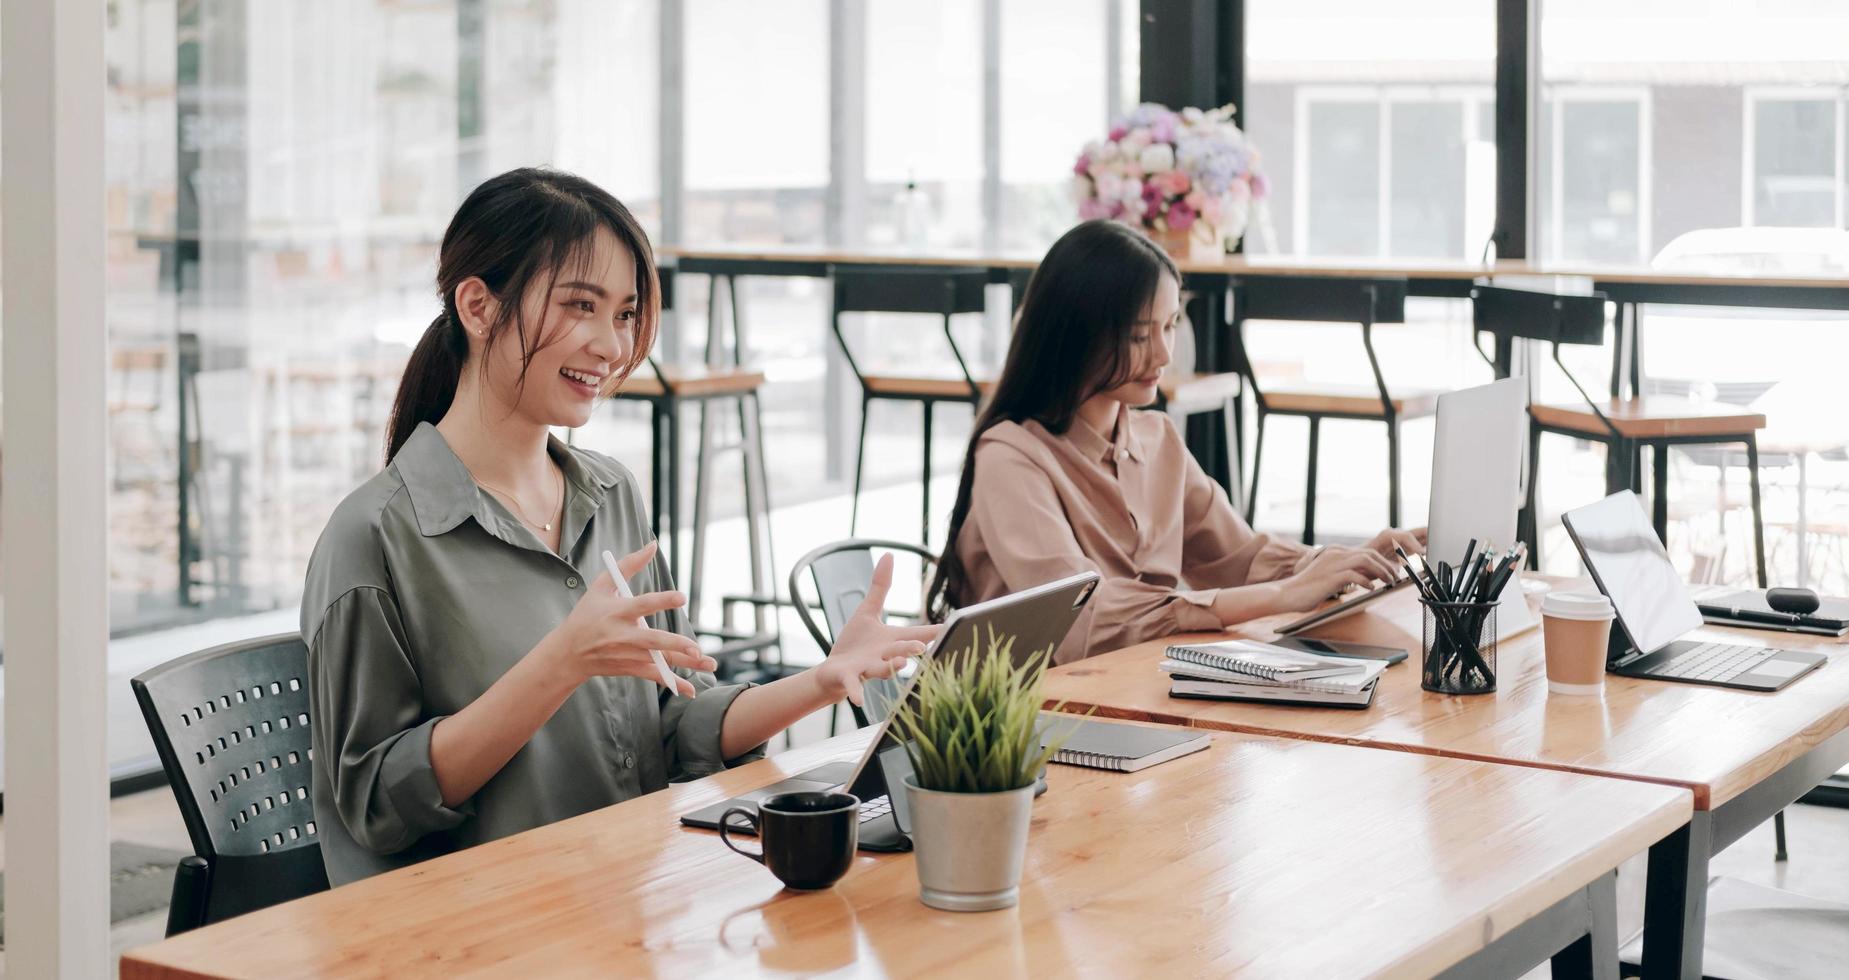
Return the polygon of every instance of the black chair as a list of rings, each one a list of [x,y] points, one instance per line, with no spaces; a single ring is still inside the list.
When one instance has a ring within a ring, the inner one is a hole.
[[[1520,526],[1533,562],[1539,566],[1538,499],[1540,434],[1555,433],[1602,444],[1607,448],[1606,492],[1642,491],[1641,453],[1646,447],[1653,452],[1653,524],[1659,539],[1668,542],[1667,458],[1669,446],[1744,445],[1750,487],[1757,580],[1762,589],[1767,581],[1756,432],[1765,426],[1765,416],[1741,405],[1657,395],[1643,397],[1595,399],[1561,359],[1560,345],[1603,346],[1606,334],[1607,299],[1603,294],[1565,295],[1481,284],[1471,290],[1475,332],[1496,335],[1499,349],[1515,338],[1550,343],[1553,361],[1581,397],[1575,402],[1530,405],[1529,490]]]
[[[924,564],[923,578],[928,581],[937,561],[937,554],[916,544],[872,539],[849,539],[821,546],[798,559],[789,574],[789,595],[799,618],[825,656],[831,652],[834,638],[866,595],[874,570],[875,549],[916,554]],[[886,680],[868,681],[869,701],[875,700],[871,693],[877,691],[885,698],[878,703],[889,703],[898,691],[895,682]],[[849,704],[858,725],[865,728],[870,719],[863,707]],[[803,579],[811,579],[817,601],[813,605],[804,598]],[[839,703],[831,707],[830,736],[836,735]],[[891,613],[887,615],[923,621],[924,612],[915,614]],[[817,624],[811,609],[820,609],[825,623]]]
[[[1388,437],[1388,521],[1393,527],[1401,524],[1400,422],[1435,412],[1437,392],[1404,390],[1389,392],[1374,349],[1373,326],[1380,323],[1403,323],[1407,284],[1404,278],[1241,276],[1233,283],[1234,311],[1232,330],[1235,362],[1256,405],[1256,431],[1252,472],[1245,503],[1248,522],[1255,517],[1267,418],[1277,415],[1306,418],[1309,428],[1307,479],[1303,542],[1314,543],[1320,423],[1326,418],[1384,422]],[[1375,384],[1366,387],[1270,384],[1261,385],[1247,347],[1244,327],[1248,320],[1357,323]]]
[[[936,404],[957,403],[977,407],[992,385],[992,381],[976,379],[952,332],[951,321],[957,315],[983,312],[986,308],[985,291],[990,275],[983,269],[890,268],[841,266],[830,268],[834,286],[833,332],[842,352],[862,391],[862,414],[855,472],[850,534],[857,530],[858,506],[864,468],[869,411],[872,401],[916,402],[923,407],[923,492],[921,541],[929,542],[933,415]],[[941,316],[943,333],[960,374],[951,377],[920,374],[866,373],[858,362],[842,328],[843,313],[923,313]]]
[[[218,646],[174,660],[133,677],[131,684],[196,852],[179,863],[166,927],[168,936],[329,888],[320,852],[310,788],[312,759],[306,648],[297,634],[284,634]]]

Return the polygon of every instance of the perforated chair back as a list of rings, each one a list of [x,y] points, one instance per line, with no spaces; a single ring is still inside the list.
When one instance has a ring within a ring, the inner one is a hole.
[[[196,852],[206,865],[206,887],[183,897],[193,908],[180,908],[183,881],[176,881],[176,906],[170,917],[169,934],[328,889],[311,798],[311,747],[306,648],[298,634],[285,634],[219,646],[173,660],[135,677],[131,683]]]
[[[801,621],[825,656],[831,652],[834,640],[866,595],[873,575],[875,550],[904,552],[918,556],[924,563],[923,576],[927,581],[935,569],[937,554],[916,544],[872,539],[847,539],[817,548],[796,561],[789,576],[789,595]],[[898,684],[891,680],[867,681],[866,708],[854,706],[855,718],[863,727],[878,714],[878,707],[891,704],[897,694]],[[824,622],[819,625],[814,619],[801,584],[806,577],[812,582]]]
[[[1602,293],[1568,295],[1507,287],[1484,285],[1471,288],[1474,332],[1569,345],[1598,346],[1605,342],[1607,296]]]

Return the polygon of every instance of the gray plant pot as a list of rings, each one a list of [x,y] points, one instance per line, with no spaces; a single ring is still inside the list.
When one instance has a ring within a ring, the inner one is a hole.
[[[1017,905],[1031,815],[1034,785],[999,793],[954,793],[920,789],[908,775],[904,783],[912,819],[912,834],[922,902],[931,907],[951,911],[985,911]]]

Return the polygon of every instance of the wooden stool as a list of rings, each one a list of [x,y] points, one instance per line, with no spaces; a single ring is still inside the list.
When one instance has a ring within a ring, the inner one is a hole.
[[[850,534],[857,530],[858,506],[863,477],[869,410],[874,401],[915,402],[923,407],[923,482],[921,541],[929,542],[933,417],[935,405],[945,402],[967,404],[974,410],[993,387],[992,379],[976,380],[950,329],[952,316],[984,312],[988,273],[982,269],[886,268],[841,266],[830,268],[834,284],[833,332],[845,358],[862,389],[862,417],[856,461]],[[847,313],[926,313],[941,316],[943,335],[960,373],[956,377],[882,373],[870,374],[862,370],[843,332],[841,317]]]
[[[1405,278],[1350,278],[1308,279],[1292,277],[1243,276],[1234,282],[1234,317],[1232,327],[1235,359],[1257,406],[1257,425],[1252,475],[1245,502],[1248,523],[1255,516],[1266,421],[1272,415],[1304,417],[1309,425],[1307,478],[1303,542],[1314,543],[1320,422],[1326,418],[1384,422],[1388,437],[1388,522],[1397,527],[1401,521],[1400,422],[1434,413],[1437,391],[1388,391],[1374,348],[1372,332],[1375,323],[1404,323]],[[1375,385],[1368,387],[1295,385],[1272,388],[1259,385],[1246,345],[1244,327],[1247,320],[1276,320],[1306,322],[1345,322],[1358,324]]]
[[[1604,343],[1607,299],[1603,294],[1567,295],[1480,285],[1471,290],[1476,331],[1496,334],[1499,348],[1510,338],[1550,342],[1553,360],[1582,398],[1577,402],[1531,405],[1528,493],[1522,525],[1532,560],[1539,565],[1537,497],[1540,434],[1552,432],[1601,443],[1607,447],[1606,493],[1628,488],[1641,493],[1641,453],[1647,447],[1653,452],[1653,526],[1660,540],[1668,543],[1667,455],[1672,445],[1744,444],[1746,452],[1754,527],[1753,533],[1758,585],[1763,588],[1767,582],[1757,436],[1766,423],[1765,415],[1737,405],[1662,396],[1594,399],[1561,360],[1560,345],[1600,346]]]
[[[716,458],[723,452],[739,451],[743,463],[746,518],[752,592],[759,593],[773,589],[774,560],[770,540],[770,507],[762,441],[759,392],[766,380],[762,372],[735,365],[664,365],[651,355],[645,366],[627,379],[613,398],[648,402],[652,420],[651,527],[657,538],[665,541],[671,573],[688,595],[689,617],[698,633],[721,640],[721,646],[711,654],[722,661],[780,646],[775,622],[762,606],[757,609],[753,630],[734,630],[729,620],[717,628],[698,623],[704,585],[705,555],[710,499],[708,480]],[[682,578],[678,553],[682,530],[679,409],[688,402],[700,407],[700,432],[695,475],[690,572]],[[723,401],[736,411],[741,439],[722,445],[716,432]],[[663,307],[669,309],[672,299],[672,272],[662,269]]]

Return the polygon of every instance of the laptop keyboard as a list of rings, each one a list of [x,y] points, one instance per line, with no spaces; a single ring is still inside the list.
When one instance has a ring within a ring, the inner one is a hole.
[[[1670,676],[1694,680],[1724,682],[1749,672],[1778,652],[1764,647],[1711,643],[1702,643],[1680,653],[1671,659],[1648,669],[1645,673],[1658,676]]]
[[[891,801],[889,796],[882,796],[862,803],[859,813],[859,823],[865,824],[873,820],[891,813],[892,809]]]

